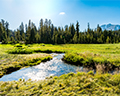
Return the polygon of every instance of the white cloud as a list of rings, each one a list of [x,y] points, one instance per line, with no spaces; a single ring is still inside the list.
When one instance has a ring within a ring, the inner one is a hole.
[[[60,12],[59,15],[65,15],[65,12]]]

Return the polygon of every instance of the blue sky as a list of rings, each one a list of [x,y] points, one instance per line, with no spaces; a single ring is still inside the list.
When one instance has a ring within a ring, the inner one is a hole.
[[[36,25],[38,27],[40,19],[42,18],[45,19],[51,19],[53,24],[56,26],[61,26],[70,25],[70,23],[74,23],[74,26],[78,20],[80,24],[80,30],[83,31],[87,28],[87,23],[89,22],[92,29],[96,28],[97,24],[101,25],[104,24],[112,23],[113,24],[120,24],[120,0],[0,0],[0,19],[4,19],[4,20],[9,22],[10,26],[8,27],[13,30],[18,28],[22,21],[24,24],[28,24],[29,19],[31,19]]]

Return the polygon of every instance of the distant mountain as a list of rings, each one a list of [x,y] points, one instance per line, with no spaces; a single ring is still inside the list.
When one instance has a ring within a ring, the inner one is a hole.
[[[120,29],[120,25],[106,24],[108,25],[105,24],[100,26],[104,32],[105,28],[107,30],[113,30],[111,31],[119,30]]]

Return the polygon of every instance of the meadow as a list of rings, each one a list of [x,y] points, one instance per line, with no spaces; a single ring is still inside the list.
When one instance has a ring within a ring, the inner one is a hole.
[[[112,74],[95,74],[91,71],[87,73],[80,72],[82,73],[79,72],[75,74],[76,73],[70,73],[59,76],[61,77],[54,76],[56,77],[50,77],[45,80],[35,81],[27,80],[27,81],[20,79],[19,80],[19,81],[1,82],[0,83],[0,95],[3,96],[119,96],[120,94],[120,74],[110,75]]]
[[[1,77],[6,74],[10,73],[21,68],[36,65],[43,61],[43,62],[52,59],[52,55],[48,54],[45,53],[65,53],[65,55],[63,58],[64,61],[73,64],[86,67],[95,69],[97,70],[96,74],[93,74],[93,72],[86,73],[82,73],[78,72],[77,74],[71,73],[65,74],[59,77],[51,77],[45,80],[41,81],[35,81],[27,80],[29,81],[21,80],[21,79],[18,81],[0,82],[0,95],[4,96],[5,94],[10,96],[15,94],[16,96],[20,96],[20,94],[29,95],[39,95],[43,96],[47,95],[54,96],[52,95],[58,96],[62,95],[63,96],[67,96],[90,95],[100,95],[98,96],[109,95],[113,96],[116,95],[120,95],[120,83],[119,85],[120,79],[120,74],[118,73],[114,74],[114,75],[106,73],[111,70],[119,70],[120,68],[120,44],[63,44],[59,45],[45,44],[34,44],[28,45],[20,44],[12,45],[6,44],[8,45],[2,45],[1,43],[0,48],[0,77]]]
[[[38,52],[45,53],[66,53],[63,59],[65,62],[77,65],[84,66],[90,68],[95,69],[99,71],[100,68],[102,73],[107,71],[112,71],[116,69],[119,70],[120,68],[120,44],[66,44],[60,45],[44,44],[34,44],[32,45],[27,45],[30,47],[25,46],[21,48],[14,48],[10,51],[7,53],[14,54],[23,54],[40,53]]]
[[[8,45],[10,44],[2,45],[1,43],[0,48],[0,77],[6,74],[24,67],[27,66],[31,66],[39,64],[40,62],[48,59],[48,60],[52,59],[52,57],[45,53],[65,53],[65,55],[63,58],[63,59],[65,62],[77,65],[84,66],[90,68],[98,70],[96,71],[101,71],[101,73],[103,73],[114,70],[119,70],[120,68],[120,44],[63,44],[59,45],[45,44],[34,44],[28,45],[22,44]]]

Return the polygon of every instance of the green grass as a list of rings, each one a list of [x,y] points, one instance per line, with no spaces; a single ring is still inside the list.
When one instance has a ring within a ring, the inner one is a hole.
[[[58,45],[44,44],[44,46],[41,44],[33,44],[32,46],[27,49],[29,50],[33,50],[33,52],[43,52],[47,53],[54,52],[64,52],[66,53],[64,59],[63,59],[64,61],[72,64],[79,65],[87,67],[91,67],[95,69],[99,69],[101,68],[98,68],[98,64],[99,66],[100,64],[102,69],[100,70],[106,71],[113,70],[117,68],[120,68],[120,44],[68,44]]]
[[[33,52],[46,52],[46,54],[48,49],[48,53],[53,52],[67,52],[71,53],[72,52],[76,53],[87,52],[91,52],[96,54],[107,55],[105,56],[114,55],[120,56],[120,44],[68,44],[56,45],[48,44],[44,44],[44,47],[43,44],[33,44],[31,45],[23,45],[23,49],[30,50]],[[11,46],[14,50],[15,47],[11,45]],[[9,45],[5,45],[3,46],[7,46]]]
[[[60,53],[65,53],[64,61],[77,65],[81,65],[87,67],[94,67],[102,70],[106,70],[114,67],[116,68],[120,68],[120,44],[65,44],[61,45],[43,44],[22,45],[16,44],[18,45],[0,45],[0,76],[4,76],[3,75],[27,66],[32,66],[38,64],[43,61],[45,61],[52,58],[49,54],[44,54],[47,53],[55,52]],[[65,74],[59,77],[55,76],[56,77],[51,77],[48,79],[40,81],[33,81],[29,80],[27,81],[20,79],[19,80],[19,81],[0,82],[0,96],[22,96],[20,95],[27,96],[31,96],[29,95],[38,96],[89,96],[118,96],[120,95],[120,74],[116,74],[112,75],[107,73],[103,74],[98,73],[94,74],[90,71],[89,73],[82,73],[78,72],[77,74],[71,73]]]
[[[120,68],[120,57],[116,57],[116,55],[113,59],[113,56],[111,56],[107,57],[106,55],[102,55],[88,52],[85,52],[81,53],[69,53],[65,54],[64,58],[63,59],[65,62],[73,64],[82,66],[95,69],[98,71],[100,71],[100,70],[104,72],[109,72],[107,71],[113,70],[117,68]],[[99,67],[97,66],[101,66],[101,68]]]
[[[35,96],[97,96],[119,96],[120,94],[120,74],[111,75],[109,74],[104,74],[100,75],[96,74],[94,76],[93,72],[90,71],[89,73],[81,73],[79,72],[75,74],[76,73],[70,73],[59,76],[61,77],[54,76],[56,77],[50,77],[49,79],[38,81],[33,81],[29,80],[27,81],[20,79],[18,81],[2,82],[1,80],[0,85],[0,95],[3,96],[7,95],[8,96],[32,96],[30,95]]]
[[[41,44],[23,45],[25,44],[19,45],[21,44],[12,45],[6,44],[8,45],[0,45],[0,76],[5,75],[3,74],[10,73],[6,71],[9,69],[12,69],[12,67],[21,66],[20,68],[24,67],[24,65],[27,66],[32,65],[36,65],[39,60],[32,64],[31,64],[28,59],[28,63],[27,64],[23,62],[22,61],[22,65],[20,62],[22,58],[26,58],[27,55],[43,53],[54,53],[52,52],[61,53],[66,53],[64,58],[64,62],[65,61],[72,64],[79,65],[87,67],[92,67],[92,68],[104,70],[104,71],[110,69],[108,70],[113,70],[116,68],[120,68],[120,44],[65,44],[59,45],[45,44]],[[101,65],[101,67],[98,67],[98,65]],[[14,61],[18,63],[13,63]],[[23,61],[27,62],[26,60]],[[39,59],[41,58],[40,56]],[[7,65],[7,69],[6,67]],[[17,71],[17,68],[16,69]]]
[[[15,46],[16,50],[17,49],[16,46],[17,45],[4,45],[0,45],[0,51],[1,49],[0,54],[1,52],[0,57],[0,77],[2,77],[4,75],[20,69],[21,68],[25,67],[32,66],[36,65],[42,62],[44,62],[53,58],[48,54],[42,53],[38,53],[30,54],[30,53],[28,54],[29,51],[25,51],[23,54],[23,50],[22,53],[20,54],[16,54],[18,53],[12,54],[8,54],[8,50],[10,52],[12,50],[14,50],[14,46]],[[21,52],[22,51],[17,50],[17,51],[17,52]],[[25,45],[22,46],[26,47]]]
[[[0,77],[4,75],[5,74],[7,74],[17,70],[21,68],[29,66],[33,66],[42,63],[40,62],[44,62],[53,58],[49,55],[45,54],[31,54],[29,55],[6,55],[8,56],[4,55],[3,55],[0,61],[1,61],[0,68]]]

